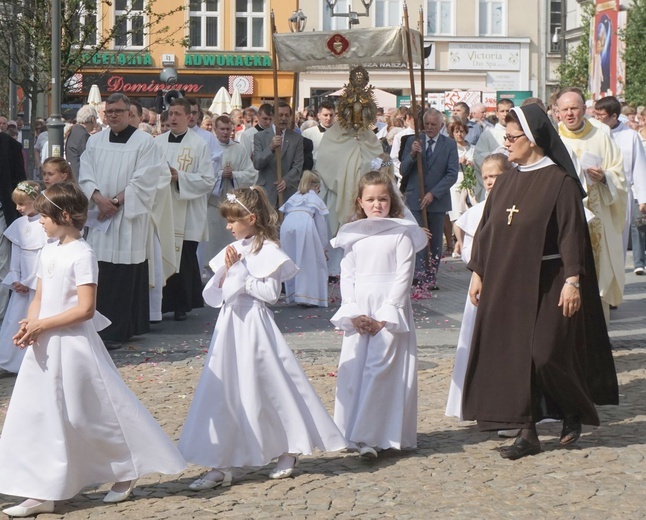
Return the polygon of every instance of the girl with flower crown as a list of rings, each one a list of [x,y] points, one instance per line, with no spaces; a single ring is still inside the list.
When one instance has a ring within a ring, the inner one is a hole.
[[[47,236],[39,222],[40,214],[34,209],[34,202],[40,191],[40,185],[34,181],[21,181],[12,193],[12,199],[18,211],[22,215],[7,228],[4,234],[11,243],[12,247],[10,266],[10,270],[7,276],[3,279],[2,283],[10,287],[12,292],[0,332],[0,368],[9,372],[18,373],[25,352],[14,345],[13,337],[20,328],[19,321],[27,316],[27,310],[35,294],[37,278],[38,256],[41,249],[47,242]]]
[[[281,283],[294,277],[298,269],[293,262],[280,248],[278,242],[278,216],[261,187],[253,187],[234,190],[221,205],[220,212],[237,241],[223,249],[209,264],[214,274],[203,292],[206,303],[214,307],[221,307],[203,370],[177,446],[187,461],[213,468],[190,485],[191,490],[200,490],[230,486],[232,479],[232,468],[263,466],[278,457],[276,468],[268,474],[272,479],[291,477],[300,454],[311,454],[314,450],[333,451],[345,448],[346,442],[318,397],[276,325],[267,305],[277,302],[281,291]]]

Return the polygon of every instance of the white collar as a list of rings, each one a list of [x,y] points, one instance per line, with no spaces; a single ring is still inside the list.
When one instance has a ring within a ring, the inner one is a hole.
[[[553,160],[547,156],[543,156],[540,160],[535,163],[528,165],[519,165],[519,171],[525,172],[534,171],[555,164]]]

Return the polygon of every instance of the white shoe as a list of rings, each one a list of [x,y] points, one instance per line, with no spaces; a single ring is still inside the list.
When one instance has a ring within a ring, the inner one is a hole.
[[[497,433],[499,437],[506,438],[514,438],[518,436],[520,432],[520,429],[509,429],[507,430],[499,430]]]
[[[299,462],[298,455],[286,454],[293,459],[293,465],[290,467],[280,469],[275,467],[269,474],[269,479],[281,479],[290,477],[293,473],[295,468],[298,466]],[[280,456],[279,461],[280,463]]]
[[[359,454],[362,458],[367,459],[376,459],[378,456],[377,452],[373,447],[367,446],[362,446],[359,450]]]
[[[14,517],[21,517],[34,516],[39,513],[54,513],[54,501],[43,501],[43,502],[30,507],[26,507],[21,505],[17,505],[3,510],[3,513],[9,516]]]
[[[137,480],[138,479],[134,479],[130,481],[129,486],[127,490],[123,492],[118,492],[110,490],[103,500],[104,503],[118,503],[126,500],[131,494],[136,484]]]
[[[212,472],[207,473],[203,476],[197,479],[189,485],[189,489],[194,491],[198,491],[216,488],[217,486],[223,487],[227,487],[231,486],[232,480],[232,474],[230,470],[216,470],[223,474],[223,478],[218,480],[213,480],[206,477]]]
[[[642,275],[646,274],[646,270],[642,267],[636,267],[634,270],[634,274],[642,276],[640,275]]]

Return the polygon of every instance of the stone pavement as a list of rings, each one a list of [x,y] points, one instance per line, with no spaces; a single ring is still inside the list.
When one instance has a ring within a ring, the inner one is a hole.
[[[180,476],[146,476],[140,480],[132,500],[114,506],[101,503],[108,485],[56,505],[56,514],[40,515],[39,519],[115,519],[316,518],[408,519],[447,518],[552,518],[567,519],[646,518],[644,494],[646,419],[646,277],[637,277],[628,269],[625,302],[612,315],[611,332],[620,384],[621,405],[600,408],[601,428],[584,428],[584,435],[572,449],[558,448],[559,423],[540,427],[543,453],[514,462],[502,460],[496,449],[507,442],[492,434],[479,433],[472,423],[461,423],[443,415],[469,275],[460,261],[446,260],[439,274],[440,291],[432,293],[431,298],[414,300],[419,346],[419,399],[418,450],[401,453],[383,452],[376,461],[361,461],[355,454],[329,453],[303,458],[294,478],[277,481],[267,479],[268,468],[238,470],[231,488],[194,493],[186,486],[204,470],[193,466]],[[216,315],[212,308],[193,312],[185,323],[164,320],[148,335],[134,340],[113,356],[125,380],[173,439],[177,440],[204,361]],[[277,322],[328,409],[332,412],[336,367],[342,335],[332,329],[328,321],[338,304],[338,288],[333,287],[330,309],[304,309],[279,303],[274,309]],[[4,416],[15,378],[3,375],[0,380],[0,422]],[[16,502],[15,498],[0,495],[0,509]]]

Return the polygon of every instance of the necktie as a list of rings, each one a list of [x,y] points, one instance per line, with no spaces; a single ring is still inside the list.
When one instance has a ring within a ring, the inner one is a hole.
[[[426,160],[427,164],[430,163],[431,158],[433,153],[433,141],[434,140],[430,139],[427,141]]]

